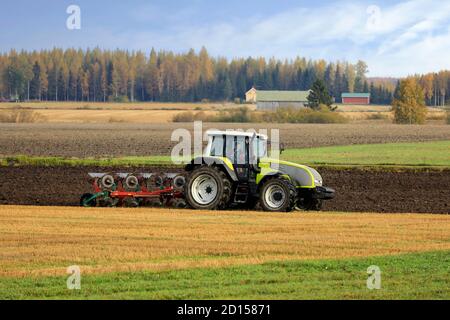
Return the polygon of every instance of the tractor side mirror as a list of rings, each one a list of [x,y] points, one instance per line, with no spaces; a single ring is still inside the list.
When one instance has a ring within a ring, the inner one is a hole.
[[[285,150],[285,146],[284,143],[280,143],[279,147],[280,151],[279,149],[280,152],[280,156]]]

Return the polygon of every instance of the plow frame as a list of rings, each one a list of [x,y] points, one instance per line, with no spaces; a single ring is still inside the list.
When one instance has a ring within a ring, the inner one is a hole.
[[[170,202],[175,199],[183,199],[184,195],[183,191],[174,187],[173,185],[157,187],[153,190],[149,190],[145,185],[139,185],[136,191],[129,191],[124,188],[121,180],[119,179],[118,183],[113,186],[110,190],[105,190],[101,188],[98,182],[98,175],[90,175],[92,182],[93,194],[83,200],[82,201],[81,205],[89,207],[92,202],[98,199],[110,198],[117,201],[117,206],[122,206],[125,199],[131,198],[137,200],[152,199],[156,199],[160,200],[161,204],[170,205]]]

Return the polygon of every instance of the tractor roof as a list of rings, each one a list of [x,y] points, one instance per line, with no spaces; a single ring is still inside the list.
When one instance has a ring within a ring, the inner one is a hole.
[[[267,140],[268,138],[266,135],[253,132],[235,131],[230,131],[211,130],[207,131],[207,133],[208,136],[221,136],[225,135],[230,136],[236,136],[253,137],[256,133],[256,136],[262,139]]]

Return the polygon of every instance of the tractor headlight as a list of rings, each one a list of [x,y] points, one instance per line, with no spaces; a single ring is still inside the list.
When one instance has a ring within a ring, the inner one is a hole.
[[[314,181],[316,185],[320,185],[321,186],[323,182],[322,180],[315,179]]]

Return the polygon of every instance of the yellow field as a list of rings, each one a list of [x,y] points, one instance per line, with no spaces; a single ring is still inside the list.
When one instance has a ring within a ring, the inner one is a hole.
[[[384,119],[389,121],[394,119],[394,115],[390,106],[380,105],[347,105],[337,104],[337,111],[347,118],[351,120],[382,120]],[[428,108],[427,120],[445,120],[446,113],[444,110],[435,108]]]
[[[135,103],[69,102],[22,102],[18,103],[0,103],[0,116],[10,114],[13,110],[24,109],[29,113],[33,112],[35,116],[36,122],[51,123],[158,123],[165,123],[172,122],[173,116],[187,111],[198,112],[202,111],[207,115],[213,114],[221,110],[236,108],[243,106],[229,103],[159,103],[147,102],[143,103],[139,102]],[[251,109],[255,106],[249,106]]]
[[[118,122],[131,123],[163,123],[172,122],[173,117],[177,114],[188,111],[196,112],[203,111],[208,115],[214,114],[221,110],[236,108],[245,106],[254,111],[257,107],[254,105],[240,105],[229,103],[165,103],[147,102],[125,103],[81,102],[22,102],[18,103],[0,103],[0,119],[2,114],[6,114],[17,108],[31,110],[39,117],[37,122],[54,123],[114,123]],[[359,105],[343,105],[339,104],[337,110],[345,117],[352,121],[369,120],[380,120],[389,121],[393,119],[393,114],[390,110],[390,106],[372,105],[367,106]],[[443,121],[445,117],[445,111],[433,108],[428,108],[428,113],[427,118],[430,120],[439,120]]]
[[[182,211],[163,209],[92,209],[56,207],[1,206],[0,211],[0,276],[55,275],[65,275],[67,266],[76,265],[82,267],[84,273],[99,273],[119,271],[156,270],[166,270],[196,267],[213,267],[246,264],[255,264],[276,260],[290,260],[362,257],[380,255],[392,255],[402,253],[450,249],[450,216],[442,215],[347,214],[315,213],[277,214],[232,211],[228,212]]]
[[[43,122],[54,123],[165,123],[172,122],[173,116],[186,111],[176,110],[39,110],[34,112],[39,113],[46,118]],[[204,111],[207,115],[215,112],[213,111]]]
[[[337,104],[337,111],[346,112],[389,112],[391,108],[390,106],[384,105],[355,105]]]

